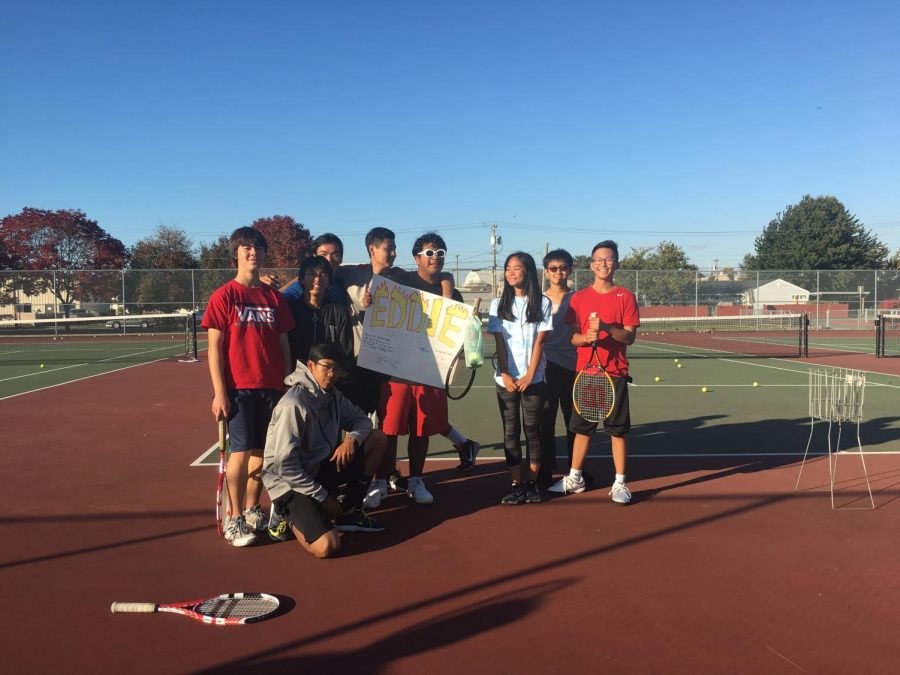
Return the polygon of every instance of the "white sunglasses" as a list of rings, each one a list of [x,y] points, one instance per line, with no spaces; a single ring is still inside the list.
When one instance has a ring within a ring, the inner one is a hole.
[[[444,258],[447,253],[445,249],[424,249],[416,254],[416,256],[423,255],[429,258],[433,257]]]

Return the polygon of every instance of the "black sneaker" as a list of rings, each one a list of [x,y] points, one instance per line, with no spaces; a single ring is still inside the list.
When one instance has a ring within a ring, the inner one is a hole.
[[[282,508],[273,503],[271,509],[268,522],[268,537],[274,541],[285,541],[294,536],[289,522],[286,517],[286,513],[282,512]]]
[[[470,439],[457,449],[459,455],[460,463],[455,469],[460,472],[464,472],[469,470],[474,467],[477,456],[480,450],[480,444]]]
[[[401,475],[399,471],[395,470],[389,473],[387,479],[391,489],[396,492],[407,492],[408,488],[408,482],[406,478]]]
[[[369,516],[361,509],[355,509],[346,513],[335,520],[335,528],[341,532],[381,532],[385,530],[385,526],[380,522]]]
[[[510,487],[508,493],[501,499],[501,504],[514,505],[524,504],[526,500],[526,492],[524,486],[517,482],[513,482]]]
[[[535,481],[527,481],[525,489],[525,501],[528,503],[540,503],[542,499],[540,491]]]

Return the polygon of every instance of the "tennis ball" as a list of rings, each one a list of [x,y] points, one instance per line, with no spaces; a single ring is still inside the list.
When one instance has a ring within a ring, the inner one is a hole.
[[[658,376],[657,375],[654,379],[655,382],[659,382],[661,378]]]
[[[752,384],[753,387],[758,387],[759,385],[760,384],[756,381],[755,380]]]
[[[678,363],[676,367],[678,368],[682,368],[682,364],[680,363]]]
[[[45,364],[41,363],[39,367],[41,368],[39,369],[43,369],[45,368]]]
[[[708,388],[705,386],[701,388],[701,392],[706,393],[708,392]]]
[[[674,360],[675,363],[678,363],[679,361],[678,357],[677,359],[676,357]]]

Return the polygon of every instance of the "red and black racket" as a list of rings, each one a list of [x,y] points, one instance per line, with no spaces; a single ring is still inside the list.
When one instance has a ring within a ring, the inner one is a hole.
[[[216,496],[216,521],[218,534],[222,536],[224,532],[223,520],[227,520],[230,515],[230,503],[227,486],[226,476],[227,424],[223,418],[218,421],[218,438],[219,460],[218,474]]]
[[[592,353],[588,362],[578,374],[574,382],[572,398],[574,408],[583,419],[589,422],[597,423],[601,422],[610,416],[614,408],[615,402],[615,391],[612,379],[600,362],[598,351],[598,341],[591,343]],[[597,314],[591,313],[592,318]]]
[[[239,625],[260,621],[272,616],[279,608],[279,599],[271,595],[260,593],[232,593],[204,599],[178,603],[164,604],[148,602],[114,602],[111,606],[111,613],[149,613],[162,612],[179,614],[204,623],[215,625]]]

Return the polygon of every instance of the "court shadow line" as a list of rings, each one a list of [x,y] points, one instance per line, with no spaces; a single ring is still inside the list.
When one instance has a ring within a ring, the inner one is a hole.
[[[396,660],[447,646],[490,631],[505,628],[539,609],[549,596],[578,582],[578,577],[555,580],[496,594],[489,598],[472,603],[463,608],[450,610],[438,616],[403,627],[382,638],[351,651],[334,651],[307,655],[291,656],[276,659],[252,657],[228,664],[222,664],[196,672],[203,673],[243,673],[258,672],[263,669],[279,672],[295,671],[317,673],[379,672]]]

